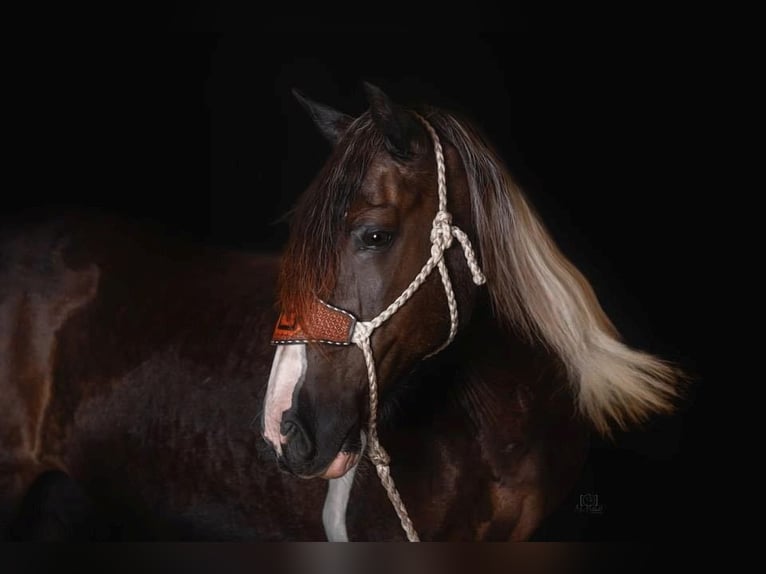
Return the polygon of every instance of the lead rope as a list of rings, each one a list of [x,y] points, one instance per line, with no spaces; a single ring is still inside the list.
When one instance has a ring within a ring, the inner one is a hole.
[[[398,298],[371,321],[357,321],[351,341],[358,346],[363,353],[367,369],[369,385],[369,405],[368,454],[395,510],[409,541],[418,542],[419,538],[395,485],[389,469],[390,458],[380,442],[377,431],[378,388],[375,363],[370,341],[372,333],[400,309],[424,283],[435,267],[439,270],[449,309],[450,319],[450,331],[447,341],[427,357],[437,354],[452,342],[457,332],[458,322],[458,309],[452,285],[444,259],[444,253],[452,244],[455,238],[460,242],[475,285],[485,284],[486,279],[477,262],[475,253],[466,234],[452,223],[451,215],[447,210],[447,194],[445,164],[442,147],[438,135],[429,123],[420,114],[415,114],[423,124],[433,140],[437,166],[439,207],[433,222],[430,238],[432,244],[430,257],[416,277]]]

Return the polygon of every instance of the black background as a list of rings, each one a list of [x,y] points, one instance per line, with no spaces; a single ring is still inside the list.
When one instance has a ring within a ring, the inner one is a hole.
[[[39,205],[107,210],[159,223],[170,232],[236,249],[279,249],[286,237],[287,226],[280,220],[327,157],[328,147],[290,93],[296,87],[312,98],[356,115],[366,108],[360,82],[372,81],[401,103],[423,101],[464,111],[489,135],[543,217],[562,249],[590,278],[604,306],[629,343],[681,364],[695,379],[679,415],[653,421],[644,432],[617,435],[614,443],[596,443],[591,461],[589,491],[598,494],[605,513],[587,518],[578,536],[587,540],[670,540],[679,534],[705,535],[717,485],[709,467],[708,451],[714,442],[716,401],[708,357],[702,352],[711,319],[710,224],[714,212],[707,194],[714,185],[718,157],[710,152],[711,133],[716,129],[716,86],[723,56],[698,14],[644,9],[573,9],[545,11],[509,5],[503,13],[408,16],[378,8],[354,18],[328,11],[312,15],[296,7],[227,7],[212,3],[132,5],[47,14],[55,29],[22,34],[10,43],[7,119],[13,124],[11,167],[20,177],[4,192],[3,208],[8,214]],[[568,520],[584,521],[570,507],[545,536],[569,535]],[[90,18],[101,23],[98,34],[67,28]]]

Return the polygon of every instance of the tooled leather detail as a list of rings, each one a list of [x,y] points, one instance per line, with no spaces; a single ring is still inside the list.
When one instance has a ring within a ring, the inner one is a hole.
[[[318,299],[311,309],[307,323],[310,327],[310,333],[303,329],[295,314],[283,312],[279,317],[272,336],[271,344],[290,344],[321,343],[346,346],[352,344],[351,339],[357,319],[347,312]]]

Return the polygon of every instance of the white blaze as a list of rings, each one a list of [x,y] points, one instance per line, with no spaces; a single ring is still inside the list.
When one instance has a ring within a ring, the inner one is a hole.
[[[291,408],[295,390],[304,380],[307,368],[306,345],[300,344],[291,344],[289,345],[279,345],[276,351],[271,370],[264,405],[264,436],[274,447],[279,455],[282,451],[282,446],[286,441],[286,437],[281,434],[281,421],[284,413]]]

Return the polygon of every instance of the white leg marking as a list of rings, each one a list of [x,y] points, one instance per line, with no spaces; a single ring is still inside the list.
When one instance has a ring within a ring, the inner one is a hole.
[[[270,374],[264,405],[264,436],[274,447],[279,455],[282,451],[282,445],[287,439],[281,433],[281,422],[283,413],[291,408],[293,397],[296,387],[303,383],[307,369],[306,346],[302,344],[294,345],[281,345],[277,347]]]
[[[346,524],[346,511],[355,474],[358,463],[340,478],[328,480],[328,488],[322,512],[322,520],[328,542],[349,542]],[[366,445],[366,435],[362,431],[361,436],[362,442],[361,453],[365,453]]]

